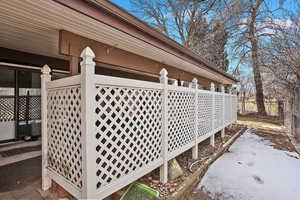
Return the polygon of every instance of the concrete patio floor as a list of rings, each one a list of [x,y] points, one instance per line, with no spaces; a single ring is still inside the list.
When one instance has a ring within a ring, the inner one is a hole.
[[[10,165],[10,164],[29,159],[41,156],[41,150],[40,148],[36,148],[37,147],[41,145],[41,141],[39,140],[35,141],[26,141],[28,142],[20,141],[9,144],[1,144],[0,147],[0,167]],[[6,151],[10,151],[14,153],[14,154],[6,156],[3,157],[3,153],[8,152]],[[33,148],[35,147],[36,149],[28,150],[28,148]],[[27,151],[26,149],[27,147]]]
[[[38,190],[41,186],[41,157],[37,157],[30,159],[26,160],[0,167],[0,199],[7,200],[39,200],[43,199],[41,195]]]

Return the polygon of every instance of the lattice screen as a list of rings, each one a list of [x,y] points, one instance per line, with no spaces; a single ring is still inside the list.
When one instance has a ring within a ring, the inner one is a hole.
[[[230,102],[230,98],[232,98],[228,95],[226,95],[225,98],[225,112],[224,110],[225,114],[225,122],[226,124],[230,122],[231,120],[230,118],[232,110],[231,112],[230,108],[231,110]]]
[[[195,92],[172,91],[168,91],[168,152],[172,152],[186,145],[191,143],[195,138]]]
[[[93,106],[93,120],[86,123],[92,123],[94,127],[92,136],[95,140],[95,148],[93,153],[86,156],[93,156],[94,163],[88,163],[97,167],[94,176],[96,180],[95,187],[98,193],[104,192],[108,194],[107,188],[113,192],[117,191],[121,181],[128,177],[138,177],[145,175],[146,171],[158,166],[162,160],[162,134],[168,134],[167,157],[180,153],[195,145],[195,136],[200,137],[211,132],[213,119],[216,129],[224,128],[223,114],[225,109],[225,120],[231,122],[236,116],[236,99],[230,95],[218,94],[210,92],[197,91],[197,100],[195,90],[182,88],[167,90],[167,133],[162,131],[163,116],[162,89],[149,89],[134,87],[126,87],[102,85],[97,85],[92,96],[85,100]],[[48,125],[48,168],[68,180],[67,184],[71,184],[78,188],[82,188],[82,158],[81,123],[81,90],[79,86],[56,89],[48,89]],[[35,113],[39,111],[36,107],[29,106],[29,110]],[[26,102],[36,102],[31,104],[39,104],[39,99]],[[223,98],[225,98],[225,108],[223,106]],[[196,99],[198,104],[196,110]],[[196,114],[198,119],[196,123]],[[215,95],[215,103],[213,101]]]
[[[215,130],[217,128],[219,128],[217,129],[222,128],[223,124],[223,95],[221,94],[215,94],[215,119],[214,126]]]
[[[18,107],[19,111],[19,117],[18,115],[19,120],[27,120],[25,119],[29,120],[29,118],[25,116],[28,116],[27,111],[28,113],[28,109],[26,109],[27,105],[26,101],[26,97],[22,96],[21,95],[18,99],[19,109]]]
[[[29,99],[29,119],[33,120],[37,120],[41,119],[41,96],[31,96]]]
[[[233,102],[234,100],[232,96],[231,97],[231,101],[230,108],[231,112],[230,119],[232,121],[234,117],[233,112]]]
[[[233,96],[232,99],[232,120],[235,121],[237,120],[237,96]]]
[[[20,96],[19,99],[19,120],[37,120],[41,119],[41,97],[39,96]]]
[[[213,97],[212,94],[198,92],[198,112],[197,110],[198,118],[198,137],[202,136],[211,132],[212,130],[212,101]]]
[[[15,98],[14,96],[0,96],[0,122],[2,122],[13,121],[15,117],[14,114],[14,108],[15,102],[14,104]]]
[[[50,168],[71,182],[80,189],[82,186],[82,155],[81,132],[81,116],[80,118],[81,108],[80,103],[81,100],[80,87],[72,87],[70,88],[65,88],[52,90],[48,90],[48,106],[47,104],[48,112],[48,163]]]
[[[97,141],[96,147],[97,179],[97,189],[116,181],[120,178],[148,165],[159,158],[161,154],[162,128],[162,100],[161,91],[157,90],[133,88],[126,88],[103,86],[97,86],[97,94],[95,94],[96,106],[95,110],[96,118],[95,126],[96,130],[95,136]]]

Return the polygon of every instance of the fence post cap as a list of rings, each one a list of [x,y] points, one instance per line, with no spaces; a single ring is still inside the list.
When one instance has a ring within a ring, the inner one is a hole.
[[[223,92],[224,94],[225,90],[225,87],[222,83],[221,88],[221,92]]]
[[[92,59],[95,58],[95,55],[91,48],[87,46],[82,52],[80,55],[81,58],[86,59],[90,59],[88,58]]]
[[[42,68],[41,70],[42,74],[50,74],[51,70],[51,69],[46,63]]]
[[[215,84],[213,82],[209,85],[211,86],[211,91],[215,91]]]
[[[168,73],[166,69],[164,68],[162,68],[162,70],[160,72],[161,77],[167,77]]]

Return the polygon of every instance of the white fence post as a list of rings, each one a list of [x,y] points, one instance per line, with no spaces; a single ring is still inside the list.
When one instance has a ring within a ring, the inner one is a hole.
[[[212,127],[213,133],[210,138],[210,145],[214,147],[215,145],[215,135],[214,131],[215,127],[215,94],[211,95],[213,96],[212,101]],[[211,91],[214,92],[215,92],[215,87],[214,83],[211,83]]]
[[[225,102],[225,97],[226,99],[225,94],[225,89],[224,85],[221,85],[221,91],[223,94],[223,124],[222,122],[223,126],[223,129],[221,131],[221,137],[224,138],[225,136],[225,105],[226,107]]]
[[[164,67],[160,72],[160,83],[161,83],[165,86],[163,87],[162,100],[162,146],[162,150],[163,164],[160,168],[160,181],[163,183],[167,183],[168,181],[168,160],[167,156],[168,152],[168,101],[168,92],[167,88],[168,82],[168,76],[167,78],[168,73],[166,69]]]
[[[95,90],[94,78],[95,68],[95,63],[93,60],[95,56],[92,50],[88,46],[82,51],[81,56],[82,60],[80,64],[81,66],[81,120],[82,154],[82,171],[83,169],[82,178],[83,183],[82,186],[82,199],[96,199],[96,168],[95,153],[96,149],[95,145],[94,128],[94,105],[94,95],[93,91]]]
[[[195,145],[192,149],[192,158],[194,159],[198,159],[198,142],[197,138],[198,134],[198,90],[197,92],[198,88],[198,80],[195,78],[193,78],[192,82],[192,86],[195,90]]]
[[[50,74],[51,70],[48,65],[44,65],[41,71],[42,72],[41,77],[41,112],[42,128],[42,132],[41,136],[42,140],[42,188],[44,191],[49,189],[51,186],[51,180],[47,173],[48,159],[48,144],[47,123],[47,82],[51,81],[51,76]]]
[[[230,96],[229,101],[230,101],[229,105],[230,109],[229,108],[230,112],[230,115],[229,113],[230,118],[229,116],[230,122],[229,128],[233,127],[231,125],[233,117],[233,109],[232,111],[233,106],[232,105],[233,103],[232,92],[230,87],[228,94],[229,92]]]

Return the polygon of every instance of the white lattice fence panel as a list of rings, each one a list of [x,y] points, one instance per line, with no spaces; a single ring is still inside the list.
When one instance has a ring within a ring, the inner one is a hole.
[[[64,88],[52,90],[48,90],[47,102],[48,116],[48,155],[48,167],[71,182],[78,188],[82,188],[82,159],[81,128],[81,119],[80,115],[81,111],[81,96],[80,87],[72,87],[68,88]]]
[[[230,97],[229,95],[225,95],[225,124],[228,124],[229,123],[231,119],[230,120],[231,113],[230,115],[231,111]]]
[[[162,101],[161,90],[134,88],[128,88],[105,86],[97,86],[97,94],[95,94],[96,105],[95,109],[96,119],[95,125],[96,131],[95,135],[96,143],[96,156],[95,161],[97,165],[97,170],[96,174],[97,180],[97,189],[100,189],[104,186],[118,181],[118,179],[130,174],[152,163],[160,158],[162,141]]]
[[[230,110],[229,114],[230,112],[229,117],[229,122],[231,123],[233,116],[232,112],[233,114],[232,109],[232,95],[230,95],[229,98],[229,110],[230,108],[229,112]]]
[[[237,96],[233,96],[232,99],[232,120],[235,121],[237,120]]]
[[[198,124],[197,122],[198,128],[198,137],[205,135],[211,132],[212,130],[212,122],[213,118],[212,113],[212,106],[213,95],[208,93],[204,93],[198,92],[198,109],[197,113],[198,117]]]
[[[215,116],[214,127],[215,129],[219,129],[222,128],[223,124],[223,95],[221,94],[215,94]]]
[[[195,138],[195,92],[175,91],[168,91],[168,152],[172,152],[193,142]]]
[[[229,116],[229,120],[231,124],[233,117],[232,105],[233,99],[231,94],[229,97],[229,110],[230,108],[229,113],[230,113]]]

